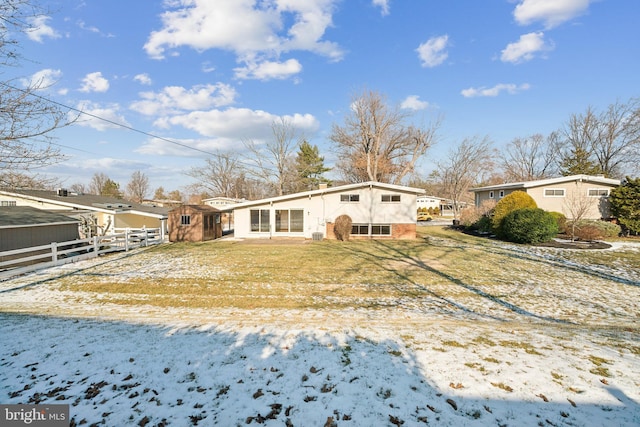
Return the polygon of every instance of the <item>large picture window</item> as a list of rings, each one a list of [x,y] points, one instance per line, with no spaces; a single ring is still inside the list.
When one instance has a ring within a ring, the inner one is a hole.
[[[270,214],[269,210],[265,209],[250,209],[251,232],[269,232]]]
[[[293,209],[289,210],[276,210],[276,232],[303,232],[304,230],[303,225],[304,211],[301,209]]]

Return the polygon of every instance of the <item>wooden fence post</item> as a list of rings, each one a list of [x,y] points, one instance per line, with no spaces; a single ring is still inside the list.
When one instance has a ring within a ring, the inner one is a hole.
[[[129,229],[127,228],[124,233],[125,235],[125,252],[128,252],[129,250]]]
[[[93,239],[93,244],[95,257],[99,256],[98,255],[99,246],[98,245],[98,236],[94,236]]]
[[[57,243],[52,241],[51,246],[52,262],[55,263],[57,263]]]

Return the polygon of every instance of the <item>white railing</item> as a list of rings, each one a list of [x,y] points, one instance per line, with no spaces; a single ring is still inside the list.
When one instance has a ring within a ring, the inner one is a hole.
[[[64,242],[52,242],[51,244],[0,252],[0,280],[4,280],[15,276],[39,269],[70,263],[99,256],[108,253],[120,251],[127,251],[137,248],[162,243],[163,239],[159,229],[127,229],[120,233]]]

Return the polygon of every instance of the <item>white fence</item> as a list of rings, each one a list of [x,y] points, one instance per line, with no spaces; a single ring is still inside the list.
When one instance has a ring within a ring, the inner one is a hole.
[[[108,253],[120,251],[127,251],[137,248],[162,243],[163,239],[159,229],[149,229],[131,230],[127,229],[120,233],[58,243],[54,242],[50,244],[8,251],[0,252],[0,280],[4,280],[17,275],[44,268],[70,263],[99,256]]]

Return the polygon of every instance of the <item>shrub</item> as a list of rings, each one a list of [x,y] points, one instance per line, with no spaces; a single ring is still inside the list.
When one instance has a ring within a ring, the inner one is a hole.
[[[640,177],[635,178],[627,177],[621,185],[611,190],[609,198],[612,214],[616,217],[618,221],[625,230],[636,233],[640,232]]]
[[[516,191],[511,193],[500,200],[496,205],[492,212],[491,221],[492,229],[497,236],[504,237],[501,224],[503,219],[511,212],[522,209],[529,208],[537,208],[537,204],[531,196],[525,192],[521,191]]]
[[[347,215],[341,215],[336,218],[334,226],[334,233],[337,239],[343,241],[348,241],[351,233],[352,225],[352,219]]]
[[[503,218],[501,225],[502,233],[507,240],[518,243],[524,243],[533,244],[547,242],[557,235],[558,231],[558,225],[555,217],[550,213],[538,208],[525,208],[512,211]]]
[[[559,212],[549,212],[556,220],[556,221],[558,225],[558,232],[561,233],[565,233],[567,230],[567,220],[565,215]]]
[[[613,237],[617,237],[621,232],[621,228],[619,225],[609,222],[597,220],[581,220],[571,224],[575,230],[573,237],[581,240],[590,241]]]

